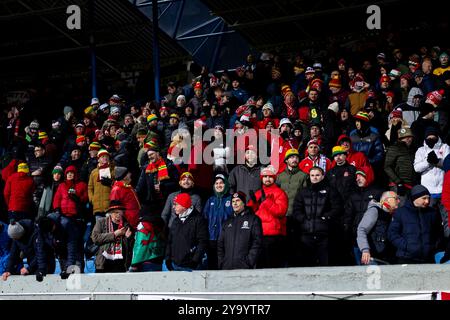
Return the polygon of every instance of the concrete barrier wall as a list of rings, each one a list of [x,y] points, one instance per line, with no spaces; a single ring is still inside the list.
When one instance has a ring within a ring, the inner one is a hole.
[[[35,276],[12,276],[6,281],[0,281],[0,299],[38,299],[42,298],[61,299],[103,299],[133,299],[141,297],[153,298],[174,298],[255,299],[311,299],[326,298],[327,293],[334,292],[337,296],[342,297],[357,293],[368,293],[375,297],[380,297],[387,293],[396,294],[435,291],[450,291],[450,265],[393,265],[393,266],[297,268],[223,271],[167,272],[108,274],[93,274],[71,275],[68,280],[62,280],[56,275],[49,275],[40,283],[35,281]],[[313,292],[320,295],[312,295]]]

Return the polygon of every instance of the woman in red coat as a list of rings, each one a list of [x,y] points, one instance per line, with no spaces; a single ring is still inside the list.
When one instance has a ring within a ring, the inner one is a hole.
[[[78,180],[78,174],[77,170],[75,166],[69,166],[65,171],[65,181],[59,185],[53,201],[53,208],[60,210],[61,214],[67,217],[73,217],[77,216],[79,212],[81,207],[88,202],[88,198],[87,185],[86,183]]]
[[[29,219],[34,217],[35,212],[33,212],[33,199],[32,195],[35,189],[35,185],[33,179],[29,174],[29,166],[25,163],[20,163],[17,167],[17,172],[16,172],[9,176],[6,182],[4,190],[4,196],[5,202],[8,208],[8,218],[18,220],[27,218]]]
[[[136,193],[131,184],[131,174],[126,167],[115,167],[115,176],[116,180],[112,188],[110,195],[110,201],[117,200],[126,208],[124,213],[126,219],[135,231],[139,222],[139,212],[141,207]]]

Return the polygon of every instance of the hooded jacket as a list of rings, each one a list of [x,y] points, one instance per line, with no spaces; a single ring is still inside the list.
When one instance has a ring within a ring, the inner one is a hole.
[[[224,191],[221,193],[217,193],[213,187],[214,195],[207,200],[203,209],[203,215],[208,222],[209,240],[218,240],[219,238],[223,223],[232,216],[233,210],[231,204],[231,195],[229,195],[229,184],[226,179]]]
[[[33,197],[32,195],[35,189],[35,185],[32,177],[26,173],[22,172],[16,172],[10,176],[6,182],[4,189],[4,199],[9,211],[26,212],[31,213],[33,206]]]
[[[354,150],[359,151],[365,154],[368,159],[370,164],[373,165],[382,161],[384,156],[384,148],[379,135],[378,131],[374,128],[370,126],[366,128],[363,132],[358,131],[360,130],[354,129],[350,134],[350,136]]]
[[[437,142],[432,149],[427,145],[425,141],[423,142],[423,146],[419,148],[416,152],[414,162],[414,168],[416,172],[421,174],[421,184],[427,188],[431,194],[441,194],[442,192],[444,176],[443,163],[444,159],[450,152],[450,148],[447,144],[443,143],[439,137]],[[434,151],[438,158],[439,162],[436,166],[429,163],[427,160],[428,154],[432,151]]]
[[[125,217],[126,219],[135,230],[138,225],[139,215],[139,211],[141,207],[136,193],[132,186],[124,183],[123,181],[116,181],[113,185],[110,196],[110,201],[115,200],[120,201],[125,208]]]
[[[73,171],[75,174],[74,179],[70,181],[66,180],[59,185],[53,200],[53,208],[57,209],[58,208],[60,209],[62,214],[69,217],[74,217],[80,214],[80,205],[87,203],[88,199],[87,187],[86,183],[78,180],[78,174],[77,169],[73,166],[69,166],[65,171],[65,177],[69,171]],[[75,189],[75,197],[71,196],[68,191],[72,188]]]

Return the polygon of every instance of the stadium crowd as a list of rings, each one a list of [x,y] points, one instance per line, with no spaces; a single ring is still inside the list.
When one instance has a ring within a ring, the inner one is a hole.
[[[63,106],[50,123],[29,119],[20,105],[12,105],[3,115],[0,151],[2,158],[1,180],[0,269],[3,280],[14,274],[35,275],[38,281],[55,272],[56,262],[60,263],[61,277],[66,278],[78,268],[83,272],[86,261],[95,258],[95,272],[133,272],[178,270],[270,268],[408,263],[445,263],[450,259],[448,217],[450,210],[450,139],[448,122],[450,83],[449,54],[438,47],[423,47],[407,55],[400,47],[358,61],[338,56],[322,63],[299,54],[290,61],[277,54],[249,55],[244,64],[233,70],[214,74],[205,69],[188,84],[167,83],[164,100],[130,104],[120,95],[114,94],[106,102],[90,97],[82,109]],[[257,133],[257,141],[251,139],[251,133]]]

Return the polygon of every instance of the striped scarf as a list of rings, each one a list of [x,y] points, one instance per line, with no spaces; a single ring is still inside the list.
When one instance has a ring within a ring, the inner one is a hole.
[[[122,246],[122,241],[123,237],[116,237],[114,242],[111,242],[106,250],[103,251],[102,255],[108,260],[116,260],[123,259]],[[107,233],[113,233],[114,231],[113,225],[111,217],[108,217],[106,222],[107,224]],[[118,227],[118,229],[120,229],[124,226],[121,222]]]
[[[159,183],[163,180],[169,179],[170,178],[168,172],[167,166],[163,159],[161,158],[156,161],[157,162],[151,163],[149,163],[145,171],[146,174],[153,173],[157,173],[157,177]]]

